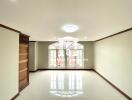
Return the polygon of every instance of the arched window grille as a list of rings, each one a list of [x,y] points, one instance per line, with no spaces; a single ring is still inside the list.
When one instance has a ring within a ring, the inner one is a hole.
[[[65,68],[72,69],[80,69],[84,68],[84,46],[82,44],[75,42],[69,41],[65,41],[65,43],[61,42],[62,43],[58,42],[54,43],[49,46],[49,68],[54,69],[58,68],[61,69],[67,69]]]

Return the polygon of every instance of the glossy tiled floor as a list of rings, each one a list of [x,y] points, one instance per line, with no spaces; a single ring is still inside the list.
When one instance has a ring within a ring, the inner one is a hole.
[[[30,85],[22,91],[20,95],[16,100],[128,100],[123,96],[106,82],[100,77],[95,73],[91,71],[38,71],[40,72],[32,73],[30,75]]]

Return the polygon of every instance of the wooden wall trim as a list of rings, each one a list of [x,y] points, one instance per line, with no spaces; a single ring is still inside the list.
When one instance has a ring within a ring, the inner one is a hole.
[[[2,24],[0,24],[0,27],[13,31],[23,35],[27,37],[31,37],[27,35],[22,33],[22,32],[10,27]]]
[[[110,81],[107,79],[105,77],[95,70],[93,71],[96,73],[108,83],[119,92],[129,100],[132,100],[132,98],[125,93],[121,90],[115,85]]]
[[[94,71],[94,69],[36,69],[38,70],[30,71],[32,74],[32,72],[43,71],[51,71],[49,70],[53,71],[51,70],[56,71]]]
[[[104,37],[100,39],[93,41],[94,42],[100,41],[110,37],[114,37],[113,36],[121,34],[132,30],[132,26],[131,28],[126,29],[122,31],[116,33],[112,35]],[[31,37],[27,35],[22,33],[22,32],[15,29],[2,24],[0,24],[0,27],[2,27],[15,32],[20,33],[28,37]],[[32,42],[32,41],[31,40],[31,42]],[[35,41],[34,40],[34,42],[35,42]]]
[[[15,96],[11,98],[11,100],[15,100],[20,94],[19,91]]]
[[[36,41],[28,41],[31,42],[38,42]]]
[[[94,71],[94,69],[40,69],[33,71],[29,71],[32,73],[38,72],[41,71]]]
[[[0,24],[0,27],[13,31],[18,33],[22,33],[21,32],[17,30],[7,26],[2,24]]]
[[[132,30],[132,26],[131,28],[126,29],[122,31],[116,33],[112,35],[108,36],[105,37],[94,41],[95,42],[103,40],[114,36],[117,35],[124,33],[125,33]]]
[[[21,35],[22,35],[29,38],[30,36],[22,33],[21,31],[20,34]]]

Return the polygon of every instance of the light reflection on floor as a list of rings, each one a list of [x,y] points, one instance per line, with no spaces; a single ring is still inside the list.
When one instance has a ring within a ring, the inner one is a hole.
[[[50,83],[51,81],[50,85],[51,83],[50,89],[50,93],[51,93],[57,96],[64,97],[70,97],[77,96],[83,94],[82,78],[82,73],[74,72],[72,72],[68,74],[60,71],[61,72],[50,72],[51,76],[50,80],[51,79]]]
[[[90,71],[64,71],[60,70],[62,71],[40,71],[33,73],[30,74],[30,82],[29,86],[22,91],[19,96],[16,100],[128,100],[123,96],[116,90],[112,87],[105,81],[94,72]]]

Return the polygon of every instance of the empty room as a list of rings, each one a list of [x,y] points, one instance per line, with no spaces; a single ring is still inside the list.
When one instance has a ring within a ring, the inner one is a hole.
[[[132,100],[132,15],[131,11],[132,7],[132,0],[0,0],[0,100]]]

